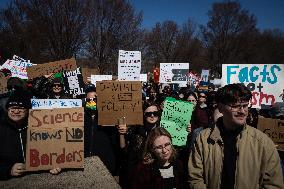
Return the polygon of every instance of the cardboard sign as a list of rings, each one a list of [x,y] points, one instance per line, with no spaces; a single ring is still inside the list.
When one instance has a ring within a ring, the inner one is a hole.
[[[96,82],[99,81],[113,80],[112,79],[112,75],[91,75],[91,83],[95,85],[96,87]]]
[[[256,65],[248,64],[222,64],[222,79],[221,86],[224,86],[228,84],[237,83],[243,83],[251,91],[253,96],[251,102],[253,108],[259,108],[263,105],[269,106],[272,105],[276,102],[282,102],[282,100],[279,96],[282,92],[284,88],[283,84],[284,82],[284,64],[260,64]]]
[[[8,78],[6,78],[4,74],[0,72],[0,94],[3,94],[8,92],[7,85]]]
[[[68,70],[75,70],[77,67],[76,62],[74,58],[69,59],[63,60],[48,63],[36,65],[36,66],[27,67],[28,78],[31,79],[42,76],[51,74],[52,73],[63,72],[61,71]]]
[[[71,108],[82,107],[82,100],[80,99],[31,99],[32,107],[32,109],[46,109],[63,108]]]
[[[185,101],[177,100],[175,98],[167,97],[165,102],[163,111],[160,124],[161,124],[161,127],[165,128],[171,135],[172,136],[173,144],[177,146],[185,146],[186,144],[188,132],[186,130],[187,127],[190,122],[192,113],[194,108],[193,104]]]
[[[65,87],[65,90],[70,94],[74,96],[78,96],[84,94],[85,94],[84,88],[85,84],[84,84],[82,75],[80,67],[75,70],[71,71],[63,71],[63,79]]]
[[[97,82],[97,94],[98,122],[99,125],[113,125],[117,124],[117,120],[122,117],[126,117],[126,125],[143,125],[142,100],[142,85],[140,81],[133,81],[129,82],[125,81],[103,81],[101,82]]]
[[[99,74],[97,69],[93,68],[86,68],[82,67],[81,69],[83,77],[83,80],[85,83],[91,81],[91,75],[95,75]]]
[[[118,80],[123,81],[138,81],[140,80],[141,64],[141,52],[139,51],[129,51],[119,50],[118,65]]]
[[[29,115],[27,137],[26,160],[26,168],[28,171],[47,170],[58,167],[63,168],[82,168],[84,160],[84,108],[69,108],[67,109],[60,109],[42,110],[30,109]]]
[[[28,79],[27,72],[26,70],[28,66],[29,67],[35,65],[29,62],[30,61],[20,60],[8,60],[1,66],[4,68],[6,68],[10,70],[12,74],[12,77],[17,77],[23,79]]]
[[[189,63],[160,63],[160,80],[159,78],[160,83],[187,83],[187,76],[189,69]]]
[[[258,122],[258,124],[257,128],[269,136],[277,146],[278,149],[280,150],[284,150],[284,120],[275,119],[259,117]]]

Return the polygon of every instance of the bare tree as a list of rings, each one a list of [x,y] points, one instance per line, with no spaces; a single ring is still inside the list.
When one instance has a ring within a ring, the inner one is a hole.
[[[133,8],[130,3],[124,0],[93,0],[91,7],[91,17],[88,29],[88,50],[89,54],[95,61],[98,65],[100,72],[103,73],[111,69],[112,65],[112,72],[117,66],[118,49],[129,50],[139,50],[141,47],[141,38],[143,37],[143,33],[140,27],[142,19],[142,13],[136,14]]]
[[[204,42],[207,48],[208,52],[208,59],[212,70],[217,76],[221,76],[221,65],[227,63],[246,63],[246,52],[249,52],[252,47],[255,34],[257,33],[256,26],[256,20],[254,16],[249,14],[247,10],[242,9],[240,3],[235,1],[228,1],[230,2],[218,3],[214,3],[211,10],[208,12],[209,20],[206,27],[202,27]]]

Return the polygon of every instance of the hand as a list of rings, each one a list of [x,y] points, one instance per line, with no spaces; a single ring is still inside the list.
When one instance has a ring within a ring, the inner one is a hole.
[[[127,128],[126,124],[121,124],[123,125],[118,125],[118,131],[120,135],[122,135],[126,134],[127,130]]]
[[[57,167],[58,168],[51,169],[50,172],[51,174],[56,175],[60,173],[61,172],[61,168]]]
[[[191,131],[191,124],[189,123],[186,129],[186,130],[189,134]]]
[[[11,169],[11,173],[10,171],[11,176],[18,176],[22,175],[25,171],[25,164],[21,163],[15,163]]]

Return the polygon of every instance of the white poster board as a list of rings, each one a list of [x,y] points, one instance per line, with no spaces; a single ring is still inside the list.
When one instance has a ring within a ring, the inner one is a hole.
[[[252,99],[251,103],[253,108],[261,108],[261,105],[268,105],[268,106],[272,105],[276,102],[282,102],[280,95],[283,91],[284,87],[284,64],[259,64],[255,65],[249,64],[222,64],[222,75],[221,86],[224,86],[228,84],[237,83],[242,83],[249,88],[252,93]]]
[[[189,63],[160,63],[160,83],[187,83],[187,76],[189,69]]]
[[[141,64],[141,52],[139,51],[129,51],[119,50],[118,65],[118,80],[123,81],[138,81],[140,80]]]
[[[140,81],[145,82],[147,82],[147,74],[140,74]]]
[[[95,85],[96,87],[96,82],[99,81],[112,80],[112,75],[91,75],[91,83]]]
[[[31,62],[20,59],[22,60],[12,60],[8,59],[2,66],[2,68],[5,68],[10,70],[12,74],[12,77],[17,77],[23,79],[28,79],[26,68],[32,66],[36,64],[29,63]]]
[[[201,77],[201,81],[208,82],[209,76],[209,70],[202,70]]]
[[[31,99],[32,107],[32,109],[46,109],[63,108],[71,108],[82,107],[82,100],[80,99]]]

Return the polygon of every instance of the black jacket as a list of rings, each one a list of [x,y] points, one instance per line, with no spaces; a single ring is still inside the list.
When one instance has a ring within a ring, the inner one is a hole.
[[[94,156],[98,156],[102,161],[111,173],[112,175],[116,175],[118,171],[118,161],[119,145],[118,141],[119,141],[117,129],[115,127],[107,126],[100,126],[98,125],[97,114],[93,115],[87,110],[85,110],[84,121],[84,156],[87,157]]]
[[[16,125],[11,122],[7,120],[4,120],[6,121],[0,123],[0,180],[5,180],[10,178],[11,177],[10,173],[12,166],[16,163],[25,163],[25,151],[26,147],[27,127],[27,121],[22,125],[20,127],[16,127]]]

